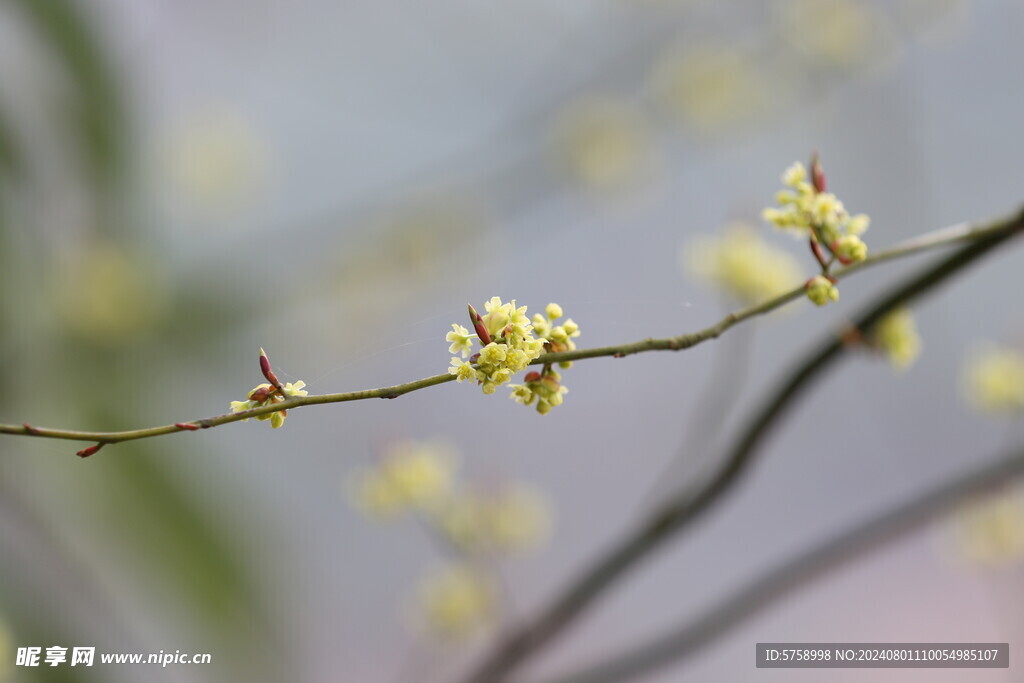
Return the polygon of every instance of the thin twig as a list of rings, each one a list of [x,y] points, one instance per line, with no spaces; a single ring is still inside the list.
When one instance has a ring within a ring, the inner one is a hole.
[[[764,573],[695,619],[686,622],[647,642],[618,655],[580,669],[574,673],[555,679],[551,683],[610,683],[634,678],[672,663],[678,663],[696,654],[737,626],[799,589],[865,554],[916,530],[966,499],[1004,485],[1024,475],[1024,448],[1019,448],[998,459],[954,478],[845,531],[801,553]]]
[[[758,407],[723,460],[723,465],[712,477],[680,492],[649,516],[604,555],[588,567],[536,617],[521,626],[497,644],[464,680],[468,683],[498,683],[529,658],[554,642],[556,636],[579,617],[600,595],[641,561],[696,519],[733,488],[747,470],[760,443],[795,400],[840,354],[845,345],[839,337],[833,336],[806,357]],[[928,291],[1010,238],[1024,231],[1024,213],[1019,213],[982,238],[962,247],[886,294],[856,319],[855,327],[866,332],[887,313]]]
[[[402,384],[374,389],[288,398],[283,401],[260,406],[249,410],[143,429],[109,432],[98,432],[48,428],[25,424],[0,424],[0,434],[95,442],[97,446],[214,427],[280,411],[312,405],[336,403],[375,398],[394,398],[408,393],[454,380],[452,374],[441,374]],[[717,337],[739,322],[770,312],[803,295],[803,286],[790,292],[730,314],[715,324],[698,332],[660,339],[649,339],[626,344],[544,354],[533,361],[534,365],[602,357],[618,358],[643,352],[666,350],[679,351]],[[1021,215],[1016,215],[976,225],[962,224],[924,235],[889,249],[875,253],[866,260],[833,273],[833,277],[841,279],[866,267],[933,248],[964,241],[981,240],[988,236],[1001,234],[1007,227],[1018,224]],[[80,452],[95,451],[95,446]]]

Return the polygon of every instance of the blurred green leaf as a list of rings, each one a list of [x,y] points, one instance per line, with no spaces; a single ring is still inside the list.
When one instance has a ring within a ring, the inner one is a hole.
[[[77,131],[82,153],[89,170],[102,186],[110,186],[119,178],[124,160],[124,132],[127,119],[117,80],[97,39],[76,3],[71,0],[14,0],[35,28],[41,40],[48,46],[75,86],[77,98],[71,109],[72,124]]]

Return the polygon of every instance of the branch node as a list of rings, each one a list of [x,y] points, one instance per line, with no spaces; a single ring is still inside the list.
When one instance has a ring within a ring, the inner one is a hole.
[[[195,424],[189,423],[183,423],[179,422],[174,424],[176,425],[174,426],[182,430],[194,431],[200,429],[200,426]]]

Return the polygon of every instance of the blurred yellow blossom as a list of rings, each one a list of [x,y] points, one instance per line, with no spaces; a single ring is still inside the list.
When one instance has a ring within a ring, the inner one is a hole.
[[[910,367],[920,354],[921,341],[912,315],[908,309],[901,308],[893,311],[884,317],[876,324],[872,333],[872,338],[876,346],[885,353],[893,367],[900,371]]]
[[[722,42],[694,47],[672,48],[656,62],[650,77],[650,87],[671,112],[702,132],[706,133],[750,119],[754,116],[763,117],[771,102],[762,84],[762,78],[757,72],[757,65],[743,50],[727,47]]]
[[[385,518],[391,517],[410,509],[430,509],[435,507],[449,496],[453,486],[456,457],[451,447],[439,442],[425,442],[405,441],[394,446],[375,467],[364,470],[356,478],[352,487],[352,496],[356,505],[366,513]]]
[[[418,613],[423,626],[433,635],[450,640],[461,639],[474,634],[487,627],[493,620],[498,608],[498,593],[493,581],[486,573],[468,564],[455,564],[429,576],[420,584],[418,598]]]
[[[995,495],[972,504],[959,512],[954,521],[959,549],[967,560],[985,566],[994,567],[1019,562],[1024,556],[1024,502],[1020,490]]]
[[[253,198],[266,183],[269,156],[267,139],[258,132],[251,120],[237,111],[227,107],[213,107],[191,114],[177,122],[165,135],[163,155],[168,176],[183,197],[198,208],[208,211],[220,211],[234,208]]]
[[[468,490],[456,495],[446,504],[438,509],[436,520],[440,529],[461,549],[472,553],[515,552],[535,547],[546,538],[550,525],[550,510],[546,501],[535,489],[520,483],[503,485],[496,490]]]
[[[78,246],[69,254],[69,261],[62,264],[59,275],[55,280],[57,309],[62,322],[73,332],[94,342],[112,345],[130,343],[153,333],[164,320],[169,306],[170,291],[158,263],[142,254],[111,243],[98,243]]]
[[[968,398],[975,407],[985,412],[996,413],[1019,413],[1024,410],[1024,354],[1014,349],[991,347],[974,353],[967,363],[965,383]]]
[[[572,174],[585,185],[603,189],[625,185],[636,179],[648,165],[651,153],[648,129],[639,110],[625,100],[590,97],[570,103],[559,116],[558,128],[563,156]]]
[[[777,4],[780,31],[784,39],[816,64],[824,66],[845,67],[878,61],[892,54],[895,40],[889,20],[866,2],[854,0],[786,0]]]
[[[733,223],[727,227],[722,236],[706,236],[698,238],[680,254],[685,266],[695,276],[729,293],[744,302],[752,304],[777,296],[798,286],[801,280],[801,272],[795,258],[785,251],[775,248],[761,239],[755,229],[745,224]]]

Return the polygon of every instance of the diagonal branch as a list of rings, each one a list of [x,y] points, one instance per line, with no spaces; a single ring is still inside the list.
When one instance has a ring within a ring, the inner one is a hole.
[[[279,411],[313,405],[337,403],[375,398],[392,398],[454,380],[454,375],[442,374],[397,385],[365,390],[297,397],[243,411],[142,429],[110,432],[85,431],[39,427],[28,424],[0,424],[0,434],[5,434],[77,441],[91,441],[97,444],[78,453],[89,456],[103,445],[215,427]],[[622,357],[644,352],[665,350],[678,351],[718,337],[734,325],[751,318],[770,312],[804,295],[803,286],[754,306],[731,313],[715,324],[697,332],[661,339],[648,339],[626,344],[544,354],[531,364],[544,364],[601,357]],[[979,224],[960,224],[924,235],[886,250],[877,252],[864,261],[834,272],[833,277],[841,279],[867,267],[935,248],[962,242],[980,243],[988,238],[1001,235],[1020,224],[1023,214],[1018,214]]]
[[[532,656],[548,646],[601,595],[628,572],[731,491],[748,469],[757,448],[773,427],[795,401],[839,356],[843,348],[842,339],[833,336],[823,342],[816,351],[812,351],[758,407],[723,460],[723,466],[708,480],[681,491],[647,518],[608,552],[587,568],[551,603],[538,615],[503,638],[465,680],[469,683],[497,683]],[[886,294],[856,319],[856,329],[867,331],[890,311],[927,292],[1006,241],[1024,231],[1024,213],[1019,213],[998,228],[929,267]]]
[[[842,533],[791,558],[757,578],[698,617],[622,654],[583,668],[574,673],[555,679],[551,683],[608,683],[627,680],[673,663],[678,663],[696,654],[743,622],[811,582],[874,550],[920,528],[965,499],[1005,485],[1014,479],[1024,476],[1024,448],[1019,448],[992,462],[956,477],[866,521],[858,523]]]

